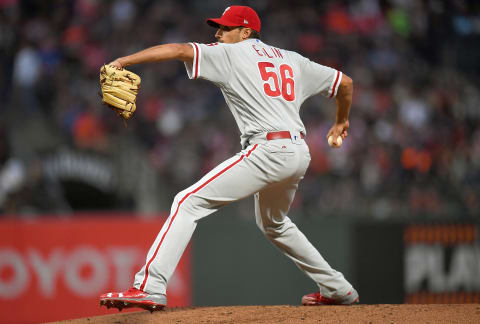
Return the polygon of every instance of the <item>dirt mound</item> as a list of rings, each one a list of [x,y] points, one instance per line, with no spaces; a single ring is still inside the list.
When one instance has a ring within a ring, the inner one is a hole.
[[[124,313],[65,321],[56,323],[85,324],[96,324],[113,323],[117,324],[152,323],[233,323],[360,323],[460,323],[480,323],[480,304],[437,304],[435,305],[374,305],[310,307],[298,306],[239,306],[205,307],[173,308],[162,311],[151,313],[147,311]]]

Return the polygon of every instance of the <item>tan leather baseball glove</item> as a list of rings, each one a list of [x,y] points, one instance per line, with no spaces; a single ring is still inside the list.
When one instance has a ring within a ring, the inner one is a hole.
[[[113,109],[119,116],[125,120],[129,119],[132,116],[136,109],[136,97],[140,88],[141,78],[136,74],[123,68],[119,69],[110,65],[103,65],[100,70],[100,85],[102,93],[102,103]]]

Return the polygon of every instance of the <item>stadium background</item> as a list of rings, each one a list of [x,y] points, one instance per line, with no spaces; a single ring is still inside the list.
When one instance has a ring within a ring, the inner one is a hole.
[[[480,302],[480,255],[476,231],[480,213],[480,44],[480,6],[476,1],[404,0],[318,1],[176,1],[118,0],[36,1],[0,0],[0,312],[12,314],[8,322],[32,322],[106,313],[96,307],[96,296],[106,289],[129,285],[135,268],[158,231],[175,194],[239,149],[239,132],[218,88],[203,81],[189,81],[182,63],[135,66],[131,69],[143,77],[136,115],[126,126],[109,110],[99,104],[98,67],[114,58],[161,43],[194,41],[212,43],[215,30],[205,24],[205,18],[219,16],[228,4],[246,4],[256,8],[262,20],[262,40],[278,47],[295,50],[317,62],[340,69],[354,79],[354,100],[350,117],[351,134],[340,150],[329,149],[324,136],[334,120],[335,102],[317,96],[308,100],[301,109],[313,160],[297,195],[290,215],[332,265],[342,271],[358,287],[364,303],[441,302]],[[299,296],[315,287],[261,236],[254,223],[252,199],[228,207],[200,223],[179,275],[180,298],[173,305],[297,304]],[[84,285],[92,290],[83,293],[73,288]],[[131,234],[135,228],[138,238],[118,240]],[[90,305],[79,314],[79,305]]]

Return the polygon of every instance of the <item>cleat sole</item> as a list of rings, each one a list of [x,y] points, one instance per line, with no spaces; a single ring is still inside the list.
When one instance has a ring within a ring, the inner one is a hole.
[[[151,302],[130,301],[116,300],[101,300],[100,302],[100,306],[106,306],[108,310],[109,309],[112,308],[116,308],[120,311],[121,311],[125,308],[139,308],[150,311],[152,313],[155,311],[159,311],[163,310],[166,306],[164,305],[154,304]]]

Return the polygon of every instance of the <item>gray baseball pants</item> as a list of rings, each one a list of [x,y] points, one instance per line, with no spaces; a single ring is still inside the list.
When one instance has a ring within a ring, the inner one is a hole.
[[[304,140],[280,139],[267,141],[264,134],[249,141],[249,146],[219,165],[190,187],[177,194],[173,202],[170,214],[147,254],[146,263],[135,277],[134,287],[149,293],[166,293],[166,286],[194,232],[198,221],[230,203],[254,195],[256,223],[268,239],[284,254],[288,257],[309,277],[319,286],[320,292],[325,297],[333,298],[346,295],[352,288],[351,284],[345,279],[342,273],[332,269],[316,249],[287,216],[291,204],[300,181],[304,176],[310,162],[310,156],[308,147]]]

